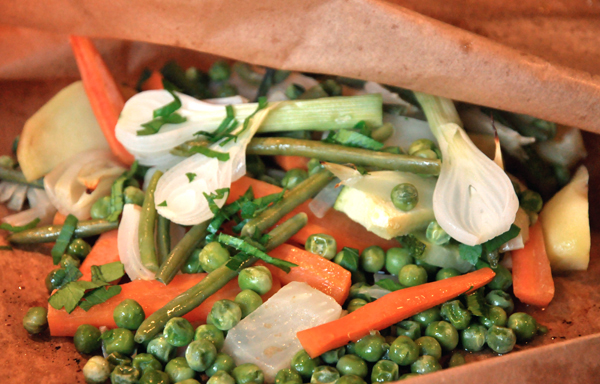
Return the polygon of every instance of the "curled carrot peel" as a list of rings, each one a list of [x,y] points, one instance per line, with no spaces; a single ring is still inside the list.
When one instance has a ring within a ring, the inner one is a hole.
[[[374,330],[381,330],[409,317],[447,301],[459,295],[471,292],[487,284],[494,278],[495,274],[490,268],[484,268],[467,274],[396,291],[388,294],[377,300],[364,306],[337,320],[298,332],[297,337],[308,354],[314,358],[328,351],[345,345],[351,341],[355,341],[367,335]]]
[[[70,36],[70,42],[82,79],[83,84],[91,106],[101,129],[113,153],[123,164],[130,165],[134,162],[134,158],[123,146],[117,139],[115,133],[115,129],[119,115],[123,108],[125,101],[119,87],[92,41],[88,37],[74,36]]]
[[[512,258],[513,290],[515,295],[521,302],[537,306],[544,307],[550,303],[554,296],[555,289],[550,267],[550,263],[546,252],[541,222],[539,221],[533,226],[529,228],[529,239],[524,248],[512,251]]]

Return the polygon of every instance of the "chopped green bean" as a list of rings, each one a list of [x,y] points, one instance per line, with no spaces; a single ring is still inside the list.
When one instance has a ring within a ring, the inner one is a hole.
[[[143,206],[140,214],[139,235],[139,240],[140,258],[143,266],[151,271],[157,271],[159,268],[158,260],[155,247],[155,238],[154,233],[157,213],[154,199],[154,195],[158,181],[163,173],[160,171],[156,171],[153,176],[147,188]]]
[[[162,266],[167,259],[171,249],[170,224],[170,220],[158,214],[157,227],[157,249],[159,264]]]

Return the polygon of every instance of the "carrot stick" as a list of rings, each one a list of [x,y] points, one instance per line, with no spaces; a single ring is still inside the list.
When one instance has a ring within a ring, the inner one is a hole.
[[[67,217],[59,212],[57,212],[54,217],[53,220],[53,225],[63,225]]]
[[[122,289],[121,293],[101,304],[94,306],[87,312],[78,307],[70,314],[63,310],[57,310],[48,305],[48,322],[51,336],[73,336],[78,327],[83,324],[89,324],[97,327],[104,326],[111,328],[116,328],[113,316],[114,309],[122,301],[127,298],[135,300],[143,307],[146,317],[164,306],[171,300],[203,279],[207,274],[191,274],[177,275],[167,287],[156,280],[148,281],[138,280],[121,285]],[[223,299],[233,300],[240,291],[236,280],[232,280],[228,284],[211,296],[198,307],[184,316],[188,321],[204,323],[209,312],[216,301]],[[263,296],[263,301],[273,295],[280,287],[279,279],[274,278],[272,290]]]
[[[141,87],[143,91],[150,90],[160,90],[164,89],[163,82],[162,84],[163,77],[161,73],[157,71],[154,70],[149,78],[144,82],[143,83]]]
[[[92,41],[88,37],[74,36],[70,36],[70,42],[82,79],[83,83],[93,111],[97,119],[103,133],[114,155],[122,162],[127,165],[131,165],[134,160],[133,156],[128,152],[116,138],[115,133],[115,129],[119,115],[123,109],[124,103],[124,98],[118,86]]]
[[[399,246],[397,242],[393,240],[386,240],[368,231],[361,225],[353,221],[341,212],[330,209],[322,219],[317,218],[312,212],[309,207],[310,199],[280,220],[280,223],[301,212],[308,214],[308,224],[293,236],[291,240],[299,244],[304,245],[309,236],[316,233],[322,233],[331,235],[337,240],[338,251],[345,247],[357,248],[360,251],[372,245],[377,245],[385,249]],[[281,192],[282,189],[274,185],[245,176],[232,183],[227,203],[230,203],[244,194],[251,185],[256,198],[271,194]]]
[[[340,305],[344,303],[349,293],[351,282],[351,273],[342,267],[320,256],[288,244],[284,244],[269,252],[270,256],[296,264],[299,266],[292,268],[288,274],[276,267],[259,261],[256,265],[262,265],[268,267],[271,273],[280,280],[283,286],[293,281],[304,282],[316,289],[334,298]]]
[[[512,262],[513,290],[516,297],[524,303],[544,307],[548,305],[553,298],[555,290],[554,284],[551,272],[550,263],[546,252],[541,222],[539,221],[533,226],[529,228],[529,239],[524,248],[512,251]]]
[[[296,168],[307,170],[308,168],[308,161],[311,160],[307,157],[299,156],[291,156],[277,155],[273,157],[275,161],[280,167],[286,171]]]
[[[100,236],[92,248],[92,249],[80,266],[80,270],[83,275],[79,280],[86,281],[91,281],[91,265],[102,265],[118,261],[120,261],[118,250],[118,243],[117,238],[118,230],[113,230],[104,233]]]
[[[298,332],[297,336],[302,345],[309,355],[314,358],[328,351],[345,345],[351,341],[355,341],[367,335],[374,330],[382,330],[402,320],[447,301],[459,295],[473,291],[483,286],[491,281],[496,274],[489,268],[484,268],[471,273],[396,291],[388,294],[377,300],[368,304],[337,320]]]

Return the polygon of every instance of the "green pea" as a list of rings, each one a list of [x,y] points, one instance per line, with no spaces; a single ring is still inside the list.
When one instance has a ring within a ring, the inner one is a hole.
[[[326,352],[320,356],[320,357],[324,363],[332,365],[337,363],[341,357],[345,355],[346,353],[346,349],[345,347],[342,347]]]
[[[235,363],[232,357],[224,353],[218,353],[212,365],[207,369],[206,368],[205,374],[210,377],[219,371],[224,371],[230,373],[235,367]]]
[[[442,320],[439,307],[434,307],[429,309],[412,316],[412,320],[420,324],[422,331],[432,322]]]
[[[121,353],[125,355],[130,355],[134,353],[135,347],[134,337],[132,332],[130,330],[121,328],[117,328],[104,332],[101,336],[102,342],[103,342],[106,353],[111,354],[109,353],[117,352]]]
[[[217,350],[214,344],[207,340],[195,340],[190,343],[187,348],[185,353],[185,357],[188,364],[192,369],[198,372],[202,372],[209,368],[216,360]]]
[[[200,257],[201,249],[195,249],[181,268],[182,273],[187,274],[200,273],[205,271],[201,268]]]
[[[406,373],[399,377],[399,380],[403,380],[415,377],[419,377],[420,375],[421,374],[413,373]]]
[[[402,183],[397,185],[392,189],[391,194],[391,200],[394,206],[398,209],[405,212],[411,211],[417,204],[419,199],[418,192],[415,186],[409,183]]]
[[[207,384],[235,384],[235,379],[227,372],[221,371],[217,371],[208,379]],[[180,383],[184,384],[184,382]]]
[[[81,239],[73,239],[67,248],[66,253],[79,259],[84,259],[91,251],[91,247],[85,240]]]
[[[404,152],[401,147],[395,146],[386,146],[379,151],[382,152],[397,154],[404,154]]]
[[[195,374],[194,370],[190,368],[185,358],[183,357],[176,357],[167,363],[165,368],[165,372],[168,376],[171,382],[176,383],[188,379],[194,378]]]
[[[414,258],[410,255],[410,251],[404,248],[390,248],[386,253],[386,257],[385,266],[386,270],[390,273],[397,276],[402,268],[407,265],[414,263]]]
[[[59,268],[53,270],[46,276],[45,283],[47,289],[50,294],[54,289],[58,289],[61,286],[62,282],[66,276],[66,270],[63,268]]]
[[[43,307],[31,307],[27,312],[23,319],[23,326],[28,333],[33,334],[38,334],[42,332],[46,329],[48,324],[47,317],[47,309]]]
[[[328,79],[321,83],[322,88],[326,91],[329,96],[341,96],[342,94],[342,86],[337,82],[333,79]]]
[[[507,328],[494,325],[488,329],[486,337],[486,341],[488,346],[495,352],[501,354],[508,353],[513,349],[517,339],[515,334],[512,329]]]
[[[228,80],[231,74],[231,69],[228,63],[222,60],[218,60],[209,68],[208,75],[212,81],[224,81]]]
[[[433,280],[435,277],[439,269],[438,267],[434,266],[423,261],[419,259],[415,259],[415,265],[419,266],[425,269],[427,273],[429,279]]]
[[[262,371],[259,367],[254,364],[247,363],[238,366],[232,371],[232,375],[235,380],[236,384],[262,384],[264,381],[264,375]]]
[[[385,342],[385,338],[377,333],[365,336],[357,341],[355,347],[355,351],[356,355],[365,360],[372,363],[380,360],[387,351],[389,349],[389,345]]]
[[[356,375],[342,375],[336,382],[336,384],[366,384],[366,382],[360,377]]]
[[[355,298],[350,301],[347,308],[348,312],[351,313],[358,309],[367,304],[367,301],[359,298]]]
[[[341,375],[355,375],[363,379],[367,376],[368,372],[368,367],[366,362],[358,356],[350,354],[348,354],[340,358],[340,359],[336,365],[336,369],[340,372]]]
[[[490,290],[501,290],[506,291],[512,284],[512,275],[510,271],[505,267],[499,264],[494,271],[496,274],[492,281],[486,285]]]
[[[378,361],[373,367],[371,374],[371,383],[377,383],[392,382],[398,380],[399,374],[399,368],[397,364],[391,361],[387,360]]]
[[[230,258],[229,251],[225,248],[218,242],[211,242],[204,247],[201,251],[199,255],[200,265],[203,270],[209,273],[213,271],[222,265],[224,265]]]
[[[340,252],[338,252],[333,260],[335,263],[352,272],[356,272],[358,270],[359,260],[359,255],[358,250],[351,248],[344,247]]]
[[[275,377],[275,384],[302,384],[303,382],[302,378],[296,370],[289,368],[286,369],[282,369],[278,371]]]
[[[426,230],[426,238],[432,243],[438,245],[442,245],[447,244],[450,240],[450,235],[446,233],[446,232],[435,220],[431,221]]]
[[[538,213],[542,210],[543,202],[541,195],[534,191],[530,190],[526,190],[521,192],[519,196],[520,206],[527,211]]]
[[[91,325],[85,324],[81,324],[77,329],[74,335],[74,344],[78,352],[85,354],[90,354],[98,350],[101,346],[101,339],[100,341],[101,334],[100,330],[96,327]]]
[[[469,326],[472,316],[471,312],[467,309],[465,307],[460,300],[453,300],[443,304],[440,311],[441,316],[447,321],[451,323],[457,330],[464,330]]]
[[[254,311],[261,305],[262,305],[263,301],[259,294],[249,289],[245,289],[236,296],[234,300],[240,307],[242,311],[242,318],[244,318]]]
[[[263,295],[272,289],[273,278],[269,269],[263,266],[252,267],[246,268],[239,272],[238,279],[238,284],[241,290],[249,289],[261,295]]]
[[[163,333],[168,343],[176,347],[181,347],[185,346],[191,342],[194,338],[194,329],[190,322],[184,318],[180,317],[176,317],[169,319],[164,328]]]
[[[367,272],[374,273],[382,270],[385,264],[385,252],[381,247],[377,246],[372,246],[363,250],[362,254],[360,256],[360,263],[363,270]]]
[[[224,343],[224,338],[225,336],[223,332],[214,325],[210,324],[204,324],[197,327],[195,333],[194,340],[207,340],[211,342],[215,345],[216,349],[219,350],[223,347]]]
[[[340,374],[335,368],[324,365],[322,365],[315,368],[311,376],[310,383],[333,383],[340,378]]]
[[[450,368],[460,366],[466,364],[465,357],[460,353],[457,352],[452,354],[451,358],[449,359],[448,366]]]
[[[486,338],[487,332],[487,328],[482,325],[478,324],[473,324],[462,331],[461,336],[461,342],[465,350],[472,352],[477,352],[482,350],[485,345]]]
[[[421,375],[441,370],[442,368],[437,359],[432,356],[428,355],[423,355],[418,358],[411,366],[411,372],[416,373]]]
[[[142,207],[145,196],[145,193],[140,189],[134,186],[129,186],[124,189],[124,200],[125,204],[134,204]]]
[[[438,281],[453,277],[461,275],[459,271],[453,268],[442,268],[437,272],[436,277],[436,281]]]
[[[434,150],[428,149],[424,149],[414,153],[413,156],[414,156],[427,159],[438,159],[438,155],[436,151]]]
[[[102,384],[106,382],[110,376],[111,370],[109,363],[101,356],[93,356],[87,361],[82,370],[86,383],[91,384]]]
[[[321,256],[329,260],[333,259],[336,255],[337,249],[337,243],[335,239],[331,236],[326,234],[313,234],[306,239],[305,245],[305,249],[310,252]]]
[[[537,321],[531,316],[525,313],[519,312],[511,314],[507,322],[507,327],[511,329],[515,334],[519,342],[526,342],[531,340],[536,335],[538,326]]]
[[[106,357],[107,360],[111,366],[126,365],[132,365],[132,360],[129,356],[122,354],[118,352],[113,352]]]
[[[345,347],[345,354],[355,354],[355,343],[353,342],[349,342]]]
[[[139,384],[170,384],[170,380],[168,375],[165,372],[157,370],[147,370],[142,376],[139,381]]]
[[[137,384],[140,377],[140,372],[135,368],[130,366],[124,365],[119,365],[115,367],[110,376],[111,382],[113,384]]]
[[[494,325],[502,327],[506,326],[507,320],[507,315],[505,311],[500,307],[494,306],[489,309],[488,317],[479,317],[479,322],[483,325],[489,328]]]
[[[92,219],[105,219],[109,216],[111,207],[111,201],[110,196],[106,196],[97,200],[92,206],[90,210],[90,214]]]
[[[146,353],[140,353],[135,356],[132,361],[132,366],[140,371],[143,375],[146,371],[151,370],[162,370],[163,368],[162,364],[152,354]]]
[[[176,352],[176,347],[169,344],[164,335],[160,335],[149,342],[146,349],[148,353],[152,355],[157,359],[163,364],[165,364],[175,356]]]
[[[132,299],[125,299],[115,307],[113,314],[113,318],[115,322],[118,327],[127,329],[132,330],[137,330],[145,318],[145,314],[143,309],[139,303]]]
[[[421,328],[420,324],[414,321],[408,320],[404,320],[397,324],[396,325],[396,336],[406,336],[414,340],[418,339],[421,335]]]
[[[436,321],[438,322],[433,322],[428,325],[425,331],[425,335],[435,338],[440,344],[444,350],[450,351],[454,349],[458,345],[459,337],[457,330],[453,325],[445,321]]]
[[[390,346],[389,353],[389,358],[395,363],[401,366],[406,366],[411,364],[416,361],[419,355],[418,348],[417,344],[413,340],[407,336],[398,336]]]
[[[308,178],[308,174],[305,170],[298,168],[288,170],[282,180],[282,187],[290,190],[294,188]]]
[[[242,311],[239,305],[233,301],[225,299],[215,302],[207,318],[207,322],[213,325],[223,331],[229,330],[239,323],[242,317]]]
[[[79,259],[73,256],[67,254],[63,254],[61,257],[59,264],[59,267],[64,268],[66,269],[70,267],[79,268],[79,267],[81,263]]]
[[[291,100],[295,100],[307,90],[302,86],[298,84],[292,83],[294,84],[289,84],[285,91],[285,95]]]
[[[412,287],[417,286],[423,284],[427,282],[427,273],[425,269],[421,267],[414,264],[409,264],[402,267],[398,276],[398,279],[401,285],[408,287]]]
[[[217,89],[215,97],[222,98],[235,96],[239,94],[237,87],[229,83],[224,83]]]
[[[427,355],[432,356],[439,360],[442,355],[442,348],[439,342],[434,338],[430,336],[423,336],[414,341],[417,346],[418,346],[419,356]]]
[[[422,150],[428,150],[426,149],[432,150],[436,147],[435,146],[434,142],[428,139],[419,139],[411,143],[408,150],[408,154],[412,156],[413,155],[418,152]]]
[[[507,314],[511,314],[514,309],[514,303],[512,297],[507,293],[501,290],[491,290],[486,296],[486,302],[492,306],[495,306],[503,308]]]
[[[311,358],[306,351],[303,349],[296,353],[292,359],[291,364],[291,368],[296,371],[301,375],[304,380],[308,381],[312,375],[313,371],[317,366],[321,365],[321,361],[320,357]]]
[[[307,165],[308,171],[308,175],[311,176],[320,171],[323,167],[320,161],[321,160],[319,160],[315,158],[311,158],[308,163]]]

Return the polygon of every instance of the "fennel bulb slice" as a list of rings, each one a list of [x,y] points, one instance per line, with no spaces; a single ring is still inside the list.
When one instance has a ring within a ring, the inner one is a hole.
[[[333,298],[317,290],[302,282],[292,282],[282,288],[261,306],[228,331],[224,344],[223,351],[234,358],[236,365],[247,363],[253,363],[262,369],[267,383],[274,382],[275,375],[280,369],[288,368],[292,358],[302,347],[296,336],[297,332],[335,320],[341,316],[342,308]]]
[[[511,182],[505,172],[475,146],[461,126],[462,124],[453,102],[448,99],[419,93],[415,93],[426,115],[432,132],[437,139],[442,156],[442,166],[433,196],[433,208],[437,222],[450,236],[460,242],[471,246],[480,244],[509,230],[515,219],[519,206],[519,202]]]

